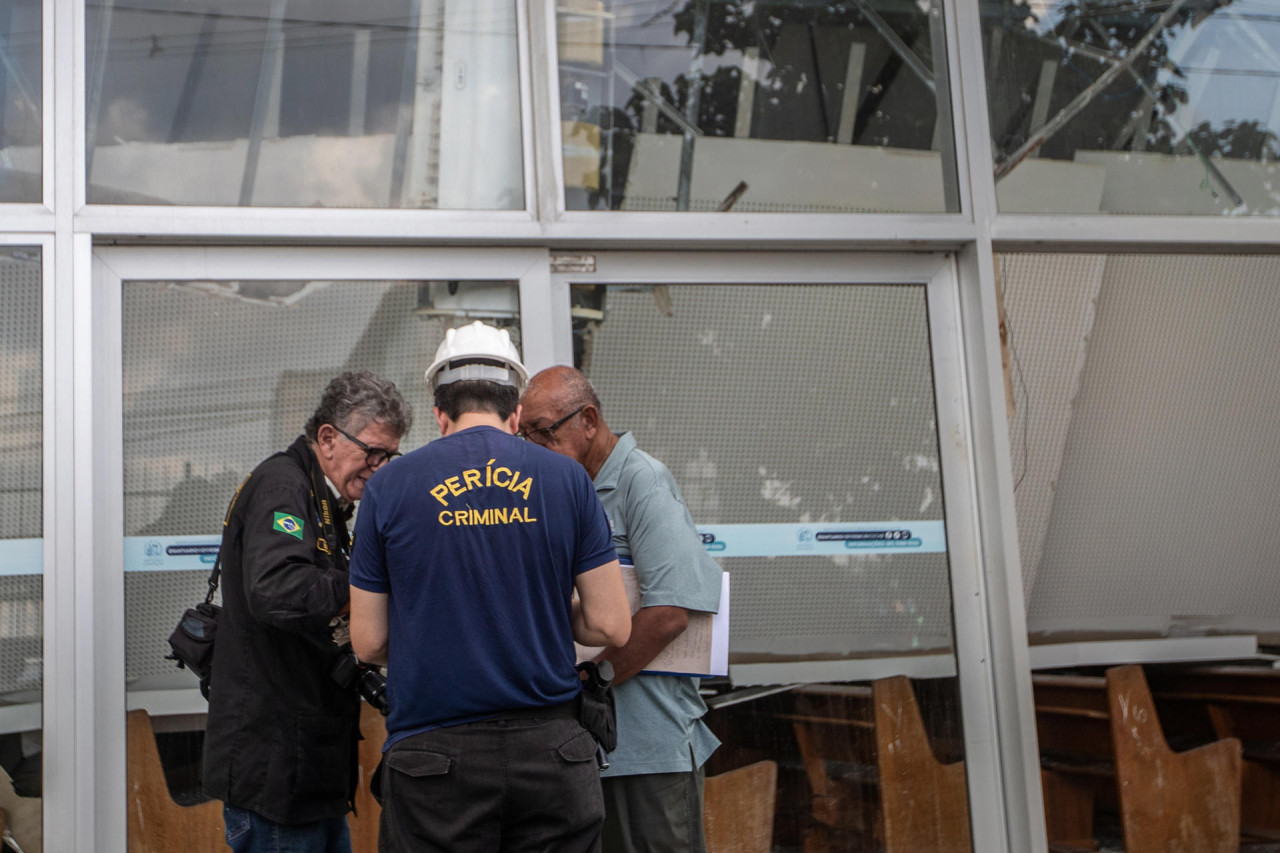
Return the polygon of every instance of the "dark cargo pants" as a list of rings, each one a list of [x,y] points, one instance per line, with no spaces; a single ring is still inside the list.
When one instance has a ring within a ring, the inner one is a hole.
[[[380,779],[383,809],[379,848],[384,853],[468,853],[474,851],[513,853],[593,853],[600,849],[600,834],[604,813],[594,738],[574,719],[517,719],[487,721],[439,729],[406,738],[393,745],[385,755]]]

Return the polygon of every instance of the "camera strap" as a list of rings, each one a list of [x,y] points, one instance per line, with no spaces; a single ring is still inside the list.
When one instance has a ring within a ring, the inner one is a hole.
[[[222,556],[220,543],[215,562],[208,579],[208,590],[204,601],[205,605],[211,605],[219,585],[221,570],[221,562]],[[241,492],[253,473],[249,473],[242,481],[231,498],[224,516],[223,527],[227,527]]]
[[[204,602],[206,604],[212,604],[215,595],[219,584],[221,569],[221,550],[220,547],[214,565],[208,579],[208,590]]]
[[[321,532],[330,554],[336,561],[340,558],[345,563],[348,559],[350,540],[345,520],[341,525],[341,533],[338,532],[338,527],[334,522],[333,513],[335,508],[323,473],[316,458],[312,452],[309,472],[312,484],[312,497],[317,507],[321,528]]]

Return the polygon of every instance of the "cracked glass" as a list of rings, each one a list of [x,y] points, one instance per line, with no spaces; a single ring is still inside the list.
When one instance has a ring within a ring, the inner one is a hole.
[[[823,4],[791,0],[679,0],[673,4],[643,0],[568,0],[557,4],[559,82],[566,208],[575,210],[799,212],[954,212],[959,210],[941,2],[854,0]]]
[[[1098,0],[992,0],[981,4],[994,174],[1001,213],[1136,214],[1271,216],[1280,215],[1280,139],[1280,4],[1272,0],[1105,2]]]

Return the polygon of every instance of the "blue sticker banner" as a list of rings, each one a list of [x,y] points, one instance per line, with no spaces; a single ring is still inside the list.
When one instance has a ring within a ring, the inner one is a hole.
[[[761,557],[850,554],[942,553],[947,550],[944,521],[889,521],[881,522],[795,524],[743,524],[701,525],[697,527],[705,549],[714,557]]]
[[[202,570],[207,573],[213,567],[220,544],[219,536],[200,536],[138,537],[124,537],[124,571],[173,571]],[[0,577],[8,576],[39,575],[43,573],[43,540],[38,539],[0,539]]]
[[[0,576],[42,575],[43,571],[43,540],[39,538],[0,540]]]
[[[201,570],[208,574],[215,562],[220,545],[220,536],[124,537],[124,571],[129,572],[152,571],[188,571]]]
[[[946,551],[945,525],[942,521],[801,524],[743,524],[701,525],[697,528],[707,552],[716,557],[743,557],[854,554],[941,553]],[[124,571],[210,571],[216,558],[221,539],[215,535],[191,536],[124,537]],[[41,539],[0,540],[0,576],[37,575],[42,574],[43,544]]]

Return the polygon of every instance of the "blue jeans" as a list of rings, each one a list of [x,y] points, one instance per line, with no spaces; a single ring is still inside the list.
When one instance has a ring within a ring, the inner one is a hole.
[[[224,804],[224,822],[227,843],[235,853],[352,853],[348,826],[345,816],[327,819],[299,825],[285,825],[270,820],[254,812]]]

